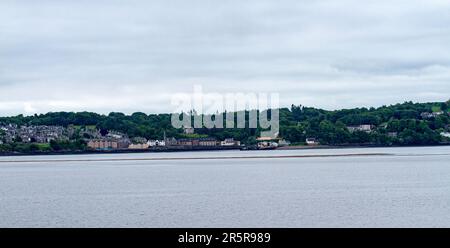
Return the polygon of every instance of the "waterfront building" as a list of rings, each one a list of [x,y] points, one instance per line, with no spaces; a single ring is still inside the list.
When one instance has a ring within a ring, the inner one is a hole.
[[[278,147],[278,143],[269,141],[262,141],[264,142],[259,142],[257,145],[258,149],[273,149]]]
[[[199,147],[197,146],[208,147],[217,146],[218,141],[214,138],[183,138],[185,139],[181,139],[177,140],[177,145],[182,146],[190,146]]]
[[[146,143],[151,147],[163,146],[167,145],[166,144],[164,140],[150,140]]]
[[[223,146],[240,146],[240,141],[236,141],[232,138],[228,138],[220,142],[220,145]]]
[[[129,149],[137,149],[135,150],[142,149],[147,149],[149,148],[149,144],[145,143],[138,143],[136,144],[130,144],[128,148]]]
[[[90,148],[96,150],[107,150],[122,149],[128,149],[131,143],[129,139],[125,138],[119,139],[103,138],[101,139],[95,139],[89,140],[87,144],[88,148]]]
[[[217,144],[217,140],[213,138],[200,138],[198,142],[199,146],[216,146]]]

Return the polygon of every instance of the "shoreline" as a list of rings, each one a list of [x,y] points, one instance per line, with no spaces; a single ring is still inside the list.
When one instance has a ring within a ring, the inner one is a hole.
[[[338,157],[343,157],[366,156],[395,156],[391,153],[350,153],[348,154],[321,154],[299,155],[280,155],[258,156],[223,156],[201,157],[178,157],[166,158],[162,157],[150,158],[116,158],[94,159],[57,159],[53,160],[49,159],[33,160],[0,160],[0,164],[5,163],[37,163],[72,162],[105,162],[128,161],[160,161],[183,160],[213,160],[236,159],[272,159],[295,158],[315,158]]]
[[[380,145],[363,144],[359,145],[324,145],[306,146],[302,145],[294,146],[290,146],[280,147],[274,150],[294,150],[315,149],[336,149],[357,148],[389,148],[410,147],[435,147],[450,146],[450,143],[440,143],[442,144],[426,145],[384,145],[386,146]]]
[[[335,149],[369,148],[389,148],[412,147],[435,147],[450,146],[447,142],[443,144],[429,145],[393,145],[389,146],[373,145],[327,145],[305,146],[300,145],[298,146],[290,146],[280,147],[273,149],[242,149],[242,147],[174,147],[162,149],[134,149],[136,150],[129,149],[107,150],[87,150],[81,151],[37,152],[16,153],[16,152],[0,153],[0,157],[9,157],[32,156],[47,156],[70,155],[78,155],[101,154],[124,154],[147,153],[172,153],[187,152],[222,151],[228,151],[232,150],[237,151],[261,151],[284,150],[312,150]]]

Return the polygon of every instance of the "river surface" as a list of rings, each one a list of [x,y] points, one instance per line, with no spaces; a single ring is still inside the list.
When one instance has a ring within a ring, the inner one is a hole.
[[[380,148],[255,151],[233,151],[84,155],[0,157],[0,227],[450,227],[450,146],[442,147]]]

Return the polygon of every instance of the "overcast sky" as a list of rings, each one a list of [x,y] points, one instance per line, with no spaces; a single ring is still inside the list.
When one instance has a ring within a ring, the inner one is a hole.
[[[378,106],[406,101],[442,101],[450,99],[450,0],[379,0],[375,1],[343,0],[322,1],[312,0],[219,0],[151,0],[0,0],[0,115],[29,114],[53,111],[92,111],[107,113],[111,111],[159,113],[172,111],[171,94],[178,92],[192,92],[194,85],[202,85],[204,92],[279,92],[281,105],[299,104],[330,109],[364,106]]]

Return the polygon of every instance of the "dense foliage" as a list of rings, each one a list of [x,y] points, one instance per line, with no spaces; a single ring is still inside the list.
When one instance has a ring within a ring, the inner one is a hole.
[[[26,143],[16,142],[8,144],[0,144],[0,153],[16,152],[21,153],[46,152],[50,152],[71,151],[84,151],[86,148],[86,144],[83,140],[65,141],[55,141],[53,140],[49,143]]]
[[[308,107],[291,105],[291,108],[280,108],[280,132],[279,136],[296,144],[304,144],[305,138],[312,137],[316,138],[323,144],[335,145],[342,144],[408,145],[424,145],[437,144],[445,140],[439,133],[448,131],[449,119],[448,113],[450,102],[419,103],[407,102],[401,104],[371,108],[360,108],[331,111]],[[107,130],[113,130],[125,133],[132,137],[144,137],[148,139],[162,139],[165,131],[167,137],[184,137],[183,130],[171,127],[171,114],[147,114],[139,112],[128,115],[115,112],[105,115],[87,112],[56,112],[30,116],[0,117],[0,124],[12,123],[19,125],[58,125],[66,127],[70,125],[81,126],[95,126],[103,132]],[[248,122],[246,128],[227,128],[221,129],[215,128],[211,129],[203,128],[194,130],[198,135],[214,137],[220,140],[227,138],[233,138],[247,144],[254,143],[261,130],[248,128]],[[77,148],[82,150],[83,144],[79,141],[53,143],[44,149],[56,150]],[[375,129],[371,132],[356,131],[351,133],[346,126],[369,124],[374,125]],[[4,146],[27,146],[22,149],[37,149],[35,144],[5,144],[0,146],[0,151],[8,148]],[[430,118],[424,118],[421,114],[425,112],[431,113],[440,111],[444,113]],[[248,112],[244,113],[248,116]]]

